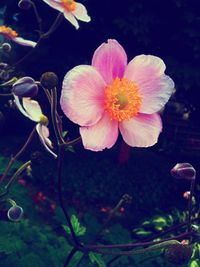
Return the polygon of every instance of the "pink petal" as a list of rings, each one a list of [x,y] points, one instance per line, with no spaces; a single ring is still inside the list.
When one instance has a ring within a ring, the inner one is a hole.
[[[160,117],[159,114],[155,113],[150,115],[146,114],[139,114],[135,117],[132,119],[124,121],[119,124],[119,128],[123,138],[125,142],[129,145],[133,147],[147,147],[152,146],[157,143],[159,135],[162,130],[162,122]]]
[[[67,20],[77,29],[79,29],[79,25],[77,20],[72,13],[68,12],[69,11],[64,11],[64,15]]]
[[[125,68],[127,64],[127,57],[126,53],[121,45],[115,40],[110,39],[109,38],[108,43],[104,43],[100,46],[98,47],[94,53],[92,60],[92,66],[93,66],[100,72],[107,84],[109,84],[117,77],[121,78],[123,77]]]
[[[80,4],[81,3],[76,3],[76,8],[72,13],[76,18],[82,21],[86,22],[90,22],[91,20],[90,16],[88,16],[87,11],[84,5]]]
[[[138,88],[142,96],[142,104],[140,112],[150,114],[154,113],[160,110],[166,103],[169,99],[174,89],[174,83],[170,77],[164,74],[165,69],[165,65],[163,61],[158,57],[153,56],[149,55],[141,55],[134,58],[128,65],[124,75],[128,79],[134,81],[138,86]]]
[[[74,68],[66,74],[64,78],[62,91],[61,96],[60,104],[63,111],[68,118],[74,122],[82,126],[89,126],[94,124],[102,117],[104,106],[104,93],[105,83],[100,75],[94,67],[86,65],[81,65]]]
[[[12,39],[14,42],[24,46],[26,46],[34,47],[38,44],[36,42],[28,40],[26,40],[20,37],[16,37]]]
[[[43,1],[53,8],[61,12],[63,12],[64,8],[62,4],[61,5],[60,1],[50,0],[43,0]]]
[[[49,135],[49,129],[45,126],[38,123],[36,126],[36,129],[38,133],[40,140],[44,146],[47,151],[55,157],[53,158],[57,158],[57,155],[51,150],[52,148],[52,144],[49,138],[48,139]]]
[[[82,127],[80,128],[80,132],[82,139],[83,144],[85,148],[94,151],[101,151],[106,148],[111,148],[115,143],[117,139],[118,135],[118,123],[115,121],[111,120],[109,116],[105,113],[101,119],[101,120],[96,123],[95,125],[88,127]]]

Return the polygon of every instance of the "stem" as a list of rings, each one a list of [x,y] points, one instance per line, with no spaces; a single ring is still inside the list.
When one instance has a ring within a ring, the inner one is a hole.
[[[0,93],[0,96],[10,96],[14,94],[11,93]]]
[[[177,239],[177,240],[185,238],[187,236],[191,236],[193,233],[193,231],[189,231],[191,232],[184,233],[177,236],[171,237],[172,238],[167,238],[163,240],[158,241],[144,242],[132,243],[124,244],[106,245],[85,245],[85,248],[90,250],[103,249],[119,249],[132,248],[140,246],[148,246],[160,244],[164,242]]]
[[[21,63],[31,55],[32,55],[33,52],[39,47],[43,40],[49,37],[57,28],[60,24],[63,18],[63,14],[61,13],[59,13],[55,20],[50,28],[46,33],[42,34],[41,35],[35,47],[23,57],[20,59],[10,67],[9,68],[15,67]]]
[[[42,20],[40,16],[39,17],[39,13],[35,4],[33,1],[30,1],[34,11],[34,15],[35,14],[39,29],[39,34],[41,38],[42,30]]]
[[[14,174],[11,178],[10,180],[5,187],[6,191],[8,192],[9,189],[12,184],[15,180],[27,167],[31,165],[31,161],[28,161],[22,165]]]
[[[195,178],[191,180],[190,191],[190,195],[188,205],[188,227],[187,231],[190,232],[191,230],[191,225],[192,209],[192,200],[194,192],[195,180]]]
[[[66,141],[64,145],[67,146],[73,145],[77,143],[81,140],[81,139],[80,135],[79,137],[73,140],[67,141]]]
[[[63,18],[63,13],[60,12],[53,23],[49,30],[40,37],[43,39],[48,38],[58,27],[62,21],[64,17]]]
[[[61,131],[60,130],[58,123],[57,116],[57,93],[56,88],[55,88],[51,90],[52,94],[51,101],[51,113],[52,121],[54,129],[55,134],[57,139],[58,145],[60,145],[64,143],[64,142]]]
[[[7,175],[11,168],[13,163],[18,159],[25,150],[29,144],[31,142],[34,135],[36,131],[36,127],[34,127],[29,136],[27,140],[20,150],[19,150],[15,156],[12,156],[2,176],[0,179],[0,186]]]
[[[76,248],[80,247],[80,244],[78,239],[75,233],[69,216],[64,204],[62,192],[62,168],[63,164],[64,150],[64,146],[61,144],[59,144],[58,155],[58,194],[60,206],[62,209],[67,221],[73,240],[76,246]]]
[[[63,266],[64,267],[68,266],[68,265],[73,257],[77,251],[78,250],[74,247],[68,255]]]

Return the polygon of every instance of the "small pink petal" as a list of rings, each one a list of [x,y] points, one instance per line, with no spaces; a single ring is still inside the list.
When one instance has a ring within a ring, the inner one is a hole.
[[[159,114],[155,113],[150,115],[146,114],[139,114],[135,117],[132,119],[124,121],[120,123],[119,124],[119,128],[123,138],[125,142],[129,145],[133,147],[147,147],[152,146],[157,143],[159,135],[162,130],[162,123]]]
[[[20,37],[14,37],[16,38],[12,38],[12,39],[14,42],[19,44],[25,46],[35,47],[37,44],[36,42],[28,40],[26,40]]]
[[[164,74],[165,69],[165,65],[163,61],[158,57],[153,56],[149,55],[141,55],[134,58],[128,65],[124,75],[127,79],[131,80],[137,84],[140,92],[142,96],[142,105],[140,111],[142,113],[152,114],[162,109],[163,107],[169,99],[174,89],[174,83],[172,79]]]
[[[90,22],[91,20],[90,16],[88,16],[87,11],[84,5],[80,4],[81,3],[76,3],[76,9],[73,11],[72,12],[73,15],[78,19],[85,22]]]
[[[47,151],[55,157],[53,158],[57,158],[57,155],[49,148],[52,148],[52,144],[49,138],[48,139],[49,135],[49,131],[47,127],[38,123],[36,126],[36,129],[38,133],[40,140],[44,146]]]
[[[60,1],[50,0],[43,0],[43,1],[53,8],[61,12],[63,12],[64,8],[62,4],[61,5]]]
[[[118,123],[115,121],[111,120],[109,116],[105,113],[101,119],[101,120],[96,123],[95,125],[88,127],[81,127],[80,129],[80,133],[82,138],[83,144],[85,148],[94,151],[101,151],[106,148],[111,148],[115,143],[117,139],[118,135]]]
[[[65,10],[64,13],[65,18],[77,29],[79,29],[79,24],[77,20],[73,14]]]
[[[63,86],[61,96],[60,104],[63,111],[68,118],[74,122],[82,126],[89,126],[95,124],[101,117],[103,113],[104,97],[104,93],[105,83],[100,75],[94,67],[86,65],[81,65],[74,68],[66,74],[63,82]]]
[[[92,66],[93,66],[100,72],[107,84],[109,84],[117,77],[121,78],[123,77],[125,68],[127,64],[127,56],[125,51],[121,45],[115,40],[110,39],[109,38],[108,43],[104,43],[100,46],[98,47],[94,53],[92,60]]]

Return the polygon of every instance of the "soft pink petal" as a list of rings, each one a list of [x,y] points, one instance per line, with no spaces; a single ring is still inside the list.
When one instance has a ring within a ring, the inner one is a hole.
[[[40,140],[44,146],[47,151],[55,157],[53,158],[57,158],[57,155],[51,150],[52,148],[52,144],[49,138],[48,139],[49,135],[49,131],[47,127],[38,123],[36,126],[36,129],[38,133]]]
[[[119,128],[123,138],[125,142],[129,145],[133,147],[147,147],[152,146],[157,143],[159,135],[162,130],[162,122],[160,117],[159,114],[155,113],[150,115],[146,114],[139,114],[135,117],[132,119],[124,121],[119,124]]]
[[[72,12],[73,15],[78,19],[85,22],[90,22],[91,20],[90,16],[88,16],[87,11],[84,5],[80,4],[81,3],[76,3],[76,9],[73,11]]]
[[[73,14],[72,13],[65,10],[64,13],[65,18],[77,29],[79,29],[79,25],[77,20]]]
[[[61,1],[49,0],[43,0],[43,1],[53,8],[61,12],[63,12],[64,8],[60,2]]]
[[[36,42],[28,40],[26,40],[20,37],[16,37],[12,39],[13,41],[21,45],[26,46],[34,47],[38,44]]]
[[[150,114],[154,113],[160,110],[166,103],[169,99],[174,89],[174,83],[170,77],[164,74],[165,69],[165,65],[163,61],[159,58],[154,56],[148,55],[141,55],[134,58],[128,65],[124,75],[127,79],[131,80],[137,84],[142,97],[142,104],[140,112]]]
[[[39,122],[41,118],[42,112],[41,108],[38,102],[29,98],[24,98],[22,99],[23,105],[23,106],[26,112],[29,116],[30,119],[36,122]]]
[[[74,68],[66,74],[64,78],[62,91],[61,96],[60,104],[63,111],[68,118],[74,122],[82,126],[89,126],[94,124],[102,117],[104,105],[104,89],[106,85],[104,81],[100,75],[94,67],[86,65],[81,65]]]
[[[100,72],[107,84],[109,84],[117,77],[121,78],[123,77],[125,68],[127,64],[127,56],[122,46],[115,40],[110,39],[109,38],[108,43],[103,43],[102,45],[98,47],[94,53],[92,60],[92,66],[93,66]]]
[[[94,151],[101,151],[106,148],[111,148],[115,143],[117,139],[118,135],[118,123],[115,121],[111,120],[109,116],[105,113],[101,119],[101,120],[96,123],[95,125],[88,127],[82,127],[80,128],[80,132],[82,139],[83,144],[85,148]]]

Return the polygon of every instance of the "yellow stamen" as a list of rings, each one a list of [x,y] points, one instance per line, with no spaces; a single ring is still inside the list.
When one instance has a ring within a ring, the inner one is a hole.
[[[11,27],[7,27],[3,25],[4,26],[0,26],[0,33],[4,35],[6,35],[6,37],[10,38],[14,38],[18,36],[18,33],[10,28]]]
[[[44,115],[42,114],[40,117],[39,123],[45,126],[49,125],[48,124],[48,118]]]
[[[115,120],[121,122],[121,121],[130,119],[137,115],[137,114],[141,107],[142,99],[142,98],[139,92],[138,87],[135,83],[125,78],[119,79],[120,78],[115,78],[111,84],[106,87],[105,92],[105,109],[109,114],[112,120]]]
[[[69,12],[71,12],[75,10],[76,8],[76,2],[73,0],[61,0],[61,2],[66,10]]]

